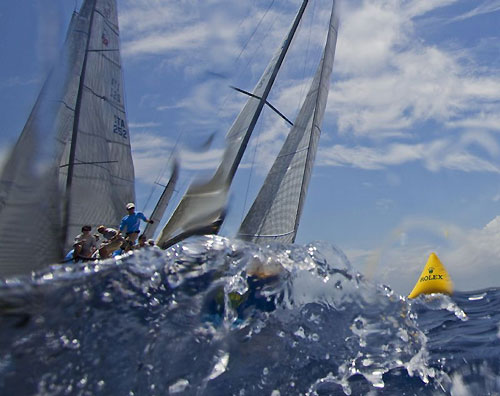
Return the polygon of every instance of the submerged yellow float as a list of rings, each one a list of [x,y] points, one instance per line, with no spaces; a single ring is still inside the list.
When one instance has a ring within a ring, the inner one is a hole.
[[[415,298],[422,294],[440,293],[444,294],[451,295],[453,291],[453,285],[446,269],[435,253],[431,253],[423,270],[412,291],[408,296],[408,298]]]

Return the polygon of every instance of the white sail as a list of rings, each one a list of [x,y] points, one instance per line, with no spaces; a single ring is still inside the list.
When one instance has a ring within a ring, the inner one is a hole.
[[[125,208],[126,202],[134,202],[134,172],[130,144],[130,137],[125,110],[121,61],[119,49],[120,45],[116,2],[108,0],[96,0],[90,32],[85,68],[82,75],[81,102],[78,115],[75,148],[73,172],[69,194],[68,221],[66,246],[69,247],[73,239],[80,231],[81,225],[86,224],[96,227],[101,224],[112,227],[118,227],[121,219],[126,213]],[[70,151],[72,142],[68,139],[65,153],[61,161],[61,181],[65,181],[68,176],[69,166],[63,166],[71,163]]]
[[[271,242],[293,243],[295,239],[316,153],[321,130],[321,126],[327,100],[334,57],[337,37],[338,21],[335,15],[335,1],[333,4],[328,34],[323,56],[308,93],[294,124],[285,141],[283,146],[250,210],[241,225],[237,236],[241,239],[263,244]]]
[[[148,239],[152,238],[164,214],[175,188],[176,183],[178,178],[179,168],[178,162],[175,161],[173,169],[172,174],[167,184],[164,188],[163,192],[158,201],[150,217],[154,222],[153,224],[149,223],[146,226],[143,235]]]
[[[237,168],[241,160],[251,134],[264,105],[286,53],[291,43],[308,1],[304,0],[302,5],[284,41],[277,51],[254,89],[252,94],[230,129],[226,137],[226,148],[221,163],[212,178],[206,183],[191,185],[179,204],[157,240],[158,246],[165,248],[182,239],[196,233],[217,233],[224,216],[225,207],[229,188]]]
[[[59,61],[47,79],[16,145],[10,155],[0,177],[0,276],[24,274],[60,260],[64,249],[85,223],[96,225],[101,222],[117,225],[125,203],[133,200],[133,169],[130,152],[129,138],[113,133],[114,115],[124,120],[124,124],[119,124],[122,131],[127,130],[123,104],[122,80],[119,55],[116,5],[114,0],[86,0],[78,13],[73,15]],[[64,189],[68,171],[68,160],[73,128],[79,132],[75,162],[100,162],[93,165],[76,165],[69,211],[64,217],[66,193]],[[67,217],[72,223],[66,238],[64,222]],[[114,188],[101,187],[110,180]],[[96,182],[97,174],[104,175],[102,181]],[[83,170],[91,168],[100,168],[99,172]]]

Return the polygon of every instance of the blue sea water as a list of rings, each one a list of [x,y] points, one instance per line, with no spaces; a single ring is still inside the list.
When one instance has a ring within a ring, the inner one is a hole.
[[[0,283],[0,395],[388,395],[500,395],[500,289],[456,293],[451,297],[440,295],[423,296],[410,301],[385,286],[371,283],[353,269],[344,254],[334,246],[324,243],[264,248],[220,237],[200,237],[163,251],[158,249],[142,250],[121,258],[98,263],[57,265],[26,278],[10,279]]]

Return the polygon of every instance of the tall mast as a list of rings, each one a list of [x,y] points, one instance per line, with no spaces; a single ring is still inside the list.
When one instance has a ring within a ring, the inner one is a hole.
[[[206,183],[191,185],[162,231],[156,243],[162,248],[166,248],[177,242],[195,234],[217,234],[224,218],[226,204],[229,187],[242,158],[251,135],[268,97],[277,75],[304,13],[309,0],[304,0],[296,16],[288,33],[254,89],[253,93],[231,127],[226,137],[226,146],[222,160],[212,178]]]
[[[70,218],[71,191],[75,161],[76,147],[77,140],[81,105],[84,86],[86,69],[93,21],[96,7],[97,0],[87,0],[92,2],[92,8],[87,35],[87,39],[84,57],[77,95],[73,124],[71,141],[68,164],[68,171],[66,185],[63,216],[64,216],[62,227],[62,246],[64,247],[66,243]]]
[[[266,102],[275,80],[284,60],[286,54],[291,44],[293,38],[296,32],[306,8],[309,0],[304,0],[296,16],[292,26],[286,38],[277,62],[274,68],[265,90],[260,99],[258,107],[249,126],[234,162],[229,173],[229,179],[232,180],[247,146],[250,137],[260,116],[262,110]]]

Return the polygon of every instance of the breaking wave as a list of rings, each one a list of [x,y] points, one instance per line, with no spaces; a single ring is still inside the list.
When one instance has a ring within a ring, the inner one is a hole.
[[[170,394],[203,395],[314,395],[471,394],[487,394],[499,391],[498,337],[499,295],[496,289],[473,293],[458,293],[452,298],[438,295],[418,298],[411,303],[385,286],[371,283],[353,269],[344,254],[336,247],[323,242],[306,245],[275,245],[266,248],[217,236],[196,238],[165,251],[157,249],[145,250],[99,263],[57,265],[28,277],[5,280],[0,286],[0,393],[32,395],[163,395]]]

